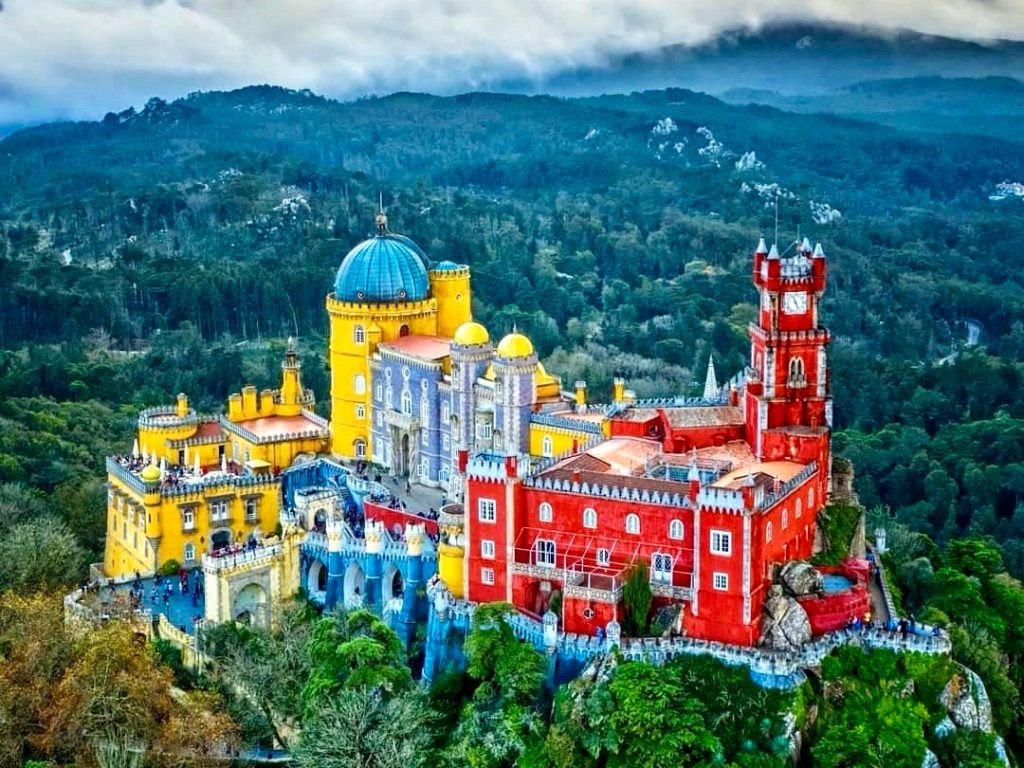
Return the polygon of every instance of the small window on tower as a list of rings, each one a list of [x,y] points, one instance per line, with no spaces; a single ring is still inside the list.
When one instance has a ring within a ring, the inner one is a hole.
[[[365,328],[361,325],[356,325],[354,328],[354,339],[355,343],[360,344],[365,343]]]
[[[542,455],[545,457],[553,457],[553,439],[549,436],[544,436],[542,443]]]
[[[597,512],[592,508],[588,508],[583,511],[583,524],[584,528],[597,529]]]
[[[634,514],[630,514],[626,516],[625,525],[625,529],[627,533],[637,535],[640,533],[640,528],[641,528],[639,515]]]

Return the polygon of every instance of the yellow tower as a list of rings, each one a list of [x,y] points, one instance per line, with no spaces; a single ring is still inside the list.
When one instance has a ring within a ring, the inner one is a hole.
[[[438,299],[431,297],[426,255],[411,239],[387,231],[387,217],[382,213],[377,215],[377,234],[351,249],[339,268],[332,293],[328,295],[326,305],[330,320],[329,357],[331,372],[331,419],[332,453],[345,458],[362,458],[371,456],[369,441],[374,390],[370,377],[369,361],[378,344],[412,334],[438,336]],[[466,289],[461,292],[466,307],[469,299],[467,268]]]
[[[442,261],[432,267],[429,273],[429,278],[431,293],[438,303],[438,326],[437,335],[447,338],[452,338],[459,327],[472,320],[471,305],[470,271],[468,266],[456,264],[450,261]]]

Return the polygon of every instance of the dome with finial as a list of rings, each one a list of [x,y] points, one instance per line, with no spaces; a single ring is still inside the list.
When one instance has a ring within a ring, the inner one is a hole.
[[[453,338],[454,343],[463,346],[478,346],[488,343],[490,339],[489,334],[485,327],[479,323],[471,321],[462,324],[455,331]]]
[[[498,356],[508,359],[520,358],[524,358],[534,354],[534,347],[531,341],[524,335],[514,330],[500,341],[496,349]]]
[[[160,481],[161,473],[159,468],[153,464],[150,464],[141,470],[140,477],[144,482],[153,483]]]
[[[364,303],[421,301],[429,297],[429,285],[427,272],[428,260],[424,252],[409,238],[388,231],[387,217],[382,211],[376,217],[377,233],[353,248],[342,261],[335,280],[335,297],[338,301]]]

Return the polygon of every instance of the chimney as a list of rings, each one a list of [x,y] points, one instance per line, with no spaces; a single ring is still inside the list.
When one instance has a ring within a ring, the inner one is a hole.
[[[507,456],[505,460],[505,464],[506,476],[511,479],[515,479],[517,476],[517,456]]]

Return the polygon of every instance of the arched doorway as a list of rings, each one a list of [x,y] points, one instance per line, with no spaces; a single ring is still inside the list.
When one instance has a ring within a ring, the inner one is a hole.
[[[313,560],[307,575],[306,586],[307,593],[312,600],[322,602],[325,597],[328,575],[328,570],[320,560]]]
[[[211,538],[211,549],[216,550],[224,548],[230,545],[232,540],[232,535],[230,529],[221,529],[212,533]]]
[[[401,443],[400,470],[399,474],[406,476],[410,475],[410,438],[408,433],[402,434]]]
[[[258,627],[265,628],[269,627],[267,605],[267,599],[266,592],[262,585],[255,583],[250,583],[240,590],[235,598],[232,614],[235,621],[242,623],[254,628]]]
[[[327,512],[323,509],[318,509],[314,515],[314,530],[323,533],[326,529]]]
[[[400,571],[393,563],[389,563],[386,568],[382,576],[382,600],[385,605],[391,600],[396,598],[401,599],[404,594],[404,581]]]
[[[360,565],[356,562],[351,562],[346,571],[343,584],[343,599],[344,605],[348,608],[358,608],[365,604],[365,575]]]

